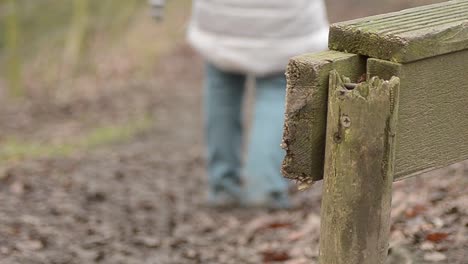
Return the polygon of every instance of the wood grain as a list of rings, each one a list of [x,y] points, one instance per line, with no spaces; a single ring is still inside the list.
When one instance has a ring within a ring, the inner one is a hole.
[[[390,224],[391,198],[391,189],[394,171],[395,137],[397,120],[399,79],[395,77],[388,81],[384,81],[376,77],[366,82],[360,83],[353,91],[345,88],[344,83],[349,81],[341,78],[338,72],[334,71],[330,74],[330,84],[328,110],[324,182],[321,212],[320,263],[333,264],[384,264],[387,255]]]
[[[365,58],[357,55],[333,51],[326,51],[319,53],[302,55],[291,59],[286,71],[287,79],[286,112],[283,141],[282,147],[287,151],[283,164],[282,171],[285,177],[296,180],[306,185],[310,184],[323,178],[323,162],[324,158],[328,87],[329,72],[334,68],[352,78],[355,82],[365,71]]]
[[[393,75],[401,78],[400,110],[398,118],[398,134],[397,139],[395,179],[400,179],[418,174],[422,172],[442,167],[468,159],[468,50],[431,58],[407,64],[401,64],[375,59],[368,59],[368,76],[379,76],[387,79]]]
[[[333,24],[330,28],[330,37],[329,45],[330,49],[365,55],[376,58],[397,62],[410,62],[426,58],[462,50],[468,48],[468,0],[457,0],[408,9],[401,11]]]

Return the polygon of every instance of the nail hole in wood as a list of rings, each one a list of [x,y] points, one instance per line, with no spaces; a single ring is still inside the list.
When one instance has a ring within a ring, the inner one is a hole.
[[[352,90],[356,88],[357,84],[355,83],[345,83],[343,84],[346,89],[348,90]]]

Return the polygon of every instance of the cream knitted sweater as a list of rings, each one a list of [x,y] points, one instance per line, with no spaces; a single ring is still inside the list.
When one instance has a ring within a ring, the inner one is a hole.
[[[327,49],[328,35],[328,24],[325,7],[323,0],[193,0],[193,9],[188,31],[188,39],[192,46],[207,60],[222,70],[243,73],[249,73],[259,76],[283,72],[290,57],[304,53],[321,51]],[[167,0],[149,0],[153,7],[153,16],[159,19],[162,17],[162,7]]]
[[[191,20],[188,31],[188,39],[192,46],[208,61],[226,71],[245,73],[250,73],[261,76],[284,71],[288,61],[293,56],[308,52],[315,52],[327,49],[328,35],[328,24],[325,6],[322,0],[194,0]]]

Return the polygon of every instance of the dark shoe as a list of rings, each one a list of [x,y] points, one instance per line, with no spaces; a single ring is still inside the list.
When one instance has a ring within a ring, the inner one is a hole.
[[[239,207],[241,206],[241,202],[239,197],[228,192],[222,191],[218,191],[216,192],[209,192],[207,200],[207,204],[209,207],[220,208],[226,208]]]
[[[287,209],[291,207],[291,205],[289,201],[287,193],[282,192],[278,191],[273,191],[264,196],[260,196],[260,197],[252,195],[249,197],[247,194],[247,198],[243,200],[243,206],[248,207],[256,207],[272,209]]]
[[[240,181],[233,180],[229,179],[225,179],[224,181],[215,186],[209,191],[208,195],[207,204],[212,207],[237,207],[241,206],[241,203],[243,195],[243,190]]]

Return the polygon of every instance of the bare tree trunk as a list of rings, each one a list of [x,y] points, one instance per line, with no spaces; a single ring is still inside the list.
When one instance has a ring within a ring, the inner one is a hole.
[[[7,66],[7,79],[9,91],[10,94],[16,97],[21,97],[24,93],[21,77],[21,66],[19,50],[19,27],[18,23],[17,0],[6,0],[6,22],[5,26],[6,42]]]
[[[73,0],[73,13],[69,35],[66,42],[64,57],[65,65],[68,69],[72,69],[73,70],[78,62],[83,49],[83,44],[85,40],[88,29],[88,22],[89,12],[88,8],[89,4],[89,0]]]

